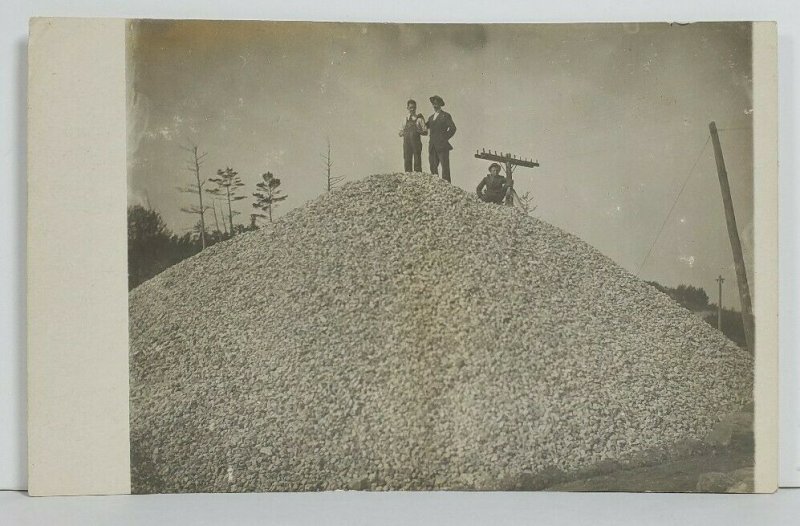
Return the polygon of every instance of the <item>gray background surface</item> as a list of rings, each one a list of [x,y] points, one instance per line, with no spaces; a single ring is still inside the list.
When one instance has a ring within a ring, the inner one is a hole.
[[[596,526],[661,525],[747,526],[793,525],[800,511],[800,489],[784,489],[773,495],[624,494],[582,493],[378,493],[336,492],[316,494],[230,494],[85,497],[29,497],[20,493],[0,493],[0,519],[11,518],[6,524],[21,525],[183,525],[323,525],[327,526],[390,525],[429,525],[444,526],[530,524],[551,526],[585,524]]]
[[[410,1],[355,6],[344,0],[317,3],[307,0],[293,2],[230,0],[222,4],[208,0],[140,0],[136,2],[91,0],[10,0],[2,5],[2,60],[0,72],[6,103],[0,107],[0,160],[5,191],[0,193],[1,229],[6,242],[0,245],[0,420],[0,489],[25,489],[24,387],[25,152],[25,46],[28,16],[98,16],[181,18],[284,19],[419,22],[558,22],[698,20],[778,20],[781,97],[781,225],[797,225],[800,187],[791,175],[796,165],[795,130],[800,117],[796,105],[796,60],[800,30],[800,11],[794,2],[773,0],[756,3],[732,1],[686,0],[664,3],[611,0],[574,2],[516,1],[506,3]],[[634,495],[630,494],[368,494],[161,496],[32,499],[16,492],[0,492],[0,518],[9,524],[162,523],[278,523],[282,524],[341,523],[469,523],[538,521],[554,524],[573,524],[588,520],[595,524],[668,524],[690,520],[710,524],[788,524],[797,515],[799,492],[784,490],[772,496]],[[800,458],[796,346],[800,339],[792,321],[799,317],[798,231],[784,226],[780,233],[781,320],[781,485],[800,484]]]

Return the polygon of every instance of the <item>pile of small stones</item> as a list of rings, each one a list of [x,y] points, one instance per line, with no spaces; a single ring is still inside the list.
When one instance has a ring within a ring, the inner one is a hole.
[[[668,453],[681,441],[703,438],[719,417],[752,403],[752,357],[713,328],[576,237],[514,208],[483,203],[473,196],[432,176],[388,173],[353,182],[291,212],[269,226],[216,245],[158,275],[130,292],[130,337],[132,481],[135,492],[328,490],[335,489],[503,489],[502,482],[551,472],[573,473],[603,462],[623,462],[653,450]]]

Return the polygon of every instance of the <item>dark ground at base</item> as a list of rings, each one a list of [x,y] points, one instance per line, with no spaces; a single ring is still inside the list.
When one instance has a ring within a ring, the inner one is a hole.
[[[642,459],[634,466],[626,467],[618,464],[599,466],[584,474],[545,473],[518,478],[500,480],[490,487],[458,488],[446,488],[452,490],[483,491],[578,491],[627,492],[697,492],[699,479],[705,474],[728,473],[744,468],[752,468],[754,463],[752,433],[723,448],[714,448],[697,444],[679,458],[659,462],[652,456],[649,461]],[[166,491],[161,481],[146,478],[138,471],[144,466],[140,463],[142,459],[134,457],[132,466],[138,476],[131,477],[134,481],[133,494],[159,493]],[[360,486],[340,489],[375,491],[384,489],[365,482]],[[445,488],[421,487],[417,490],[441,490]],[[182,492],[203,491],[199,488],[185,488]],[[725,487],[705,491],[724,492]]]
[[[727,450],[718,452],[708,452],[692,457],[655,465],[621,470],[606,474],[558,484],[545,488],[548,491],[606,491],[629,492],[697,492],[697,484],[701,474],[715,472],[728,472],[753,466],[753,454],[738,450]]]

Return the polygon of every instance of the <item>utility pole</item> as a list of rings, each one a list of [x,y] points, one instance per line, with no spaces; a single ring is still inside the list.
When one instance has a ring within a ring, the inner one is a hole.
[[[754,328],[751,298],[742,249],[736,222],[727,174],[716,125],[713,120],[709,125],[710,132],[715,154],[715,159],[722,195],[728,231],[734,259],[741,305],[743,324],[747,348],[754,353]]]
[[[717,327],[719,331],[722,331],[722,285],[725,280],[720,274],[716,280],[718,283],[718,325]]]

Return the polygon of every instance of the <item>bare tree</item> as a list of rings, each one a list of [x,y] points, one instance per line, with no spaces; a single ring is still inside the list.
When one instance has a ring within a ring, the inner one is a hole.
[[[272,213],[273,207],[277,206],[277,203],[286,199],[288,195],[281,195],[279,188],[281,181],[270,172],[261,175],[263,180],[256,185],[258,190],[252,194],[257,199],[252,207],[260,209],[268,213],[269,220],[272,222]]]
[[[213,210],[216,229],[216,233],[217,232],[221,233],[222,231],[219,224],[218,217],[216,210],[215,199],[212,199],[212,210]],[[223,226],[224,224],[224,216],[223,218]]]
[[[226,220],[224,210],[224,199],[214,199],[212,203],[220,202],[220,213],[222,221],[221,223],[222,227],[221,232],[227,236],[229,234],[228,227],[228,223]]]
[[[195,182],[185,187],[179,187],[178,190],[187,193],[197,194],[199,206],[192,205],[188,207],[181,208],[182,212],[199,215],[200,235],[202,249],[206,248],[206,229],[205,225],[204,214],[208,207],[203,204],[203,187],[206,181],[201,181],[200,174],[200,169],[208,152],[199,153],[197,145],[191,144],[187,146],[180,147],[189,153],[190,157],[187,162],[186,169],[193,173],[195,177]]]
[[[512,190],[513,201],[514,205],[519,207],[526,214],[532,214],[536,210],[537,206],[533,204],[533,197],[529,191],[527,191],[521,195]]]
[[[235,233],[233,221],[234,213],[232,209],[232,202],[247,198],[244,196],[237,196],[236,192],[238,188],[244,186],[237,172],[227,166],[225,170],[217,169],[217,177],[208,180],[215,183],[218,187],[208,190],[208,192],[217,195],[222,195],[226,197],[229,211],[228,215],[231,237]]]
[[[332,176],[331,171],[331,167],[333,166],[333,162],[331,156],[331,146],[329,136],[327,139],[327,154],[321,154],[326,172],[327,191],[329,192],[339,184],[345,178],[342,176]]]

